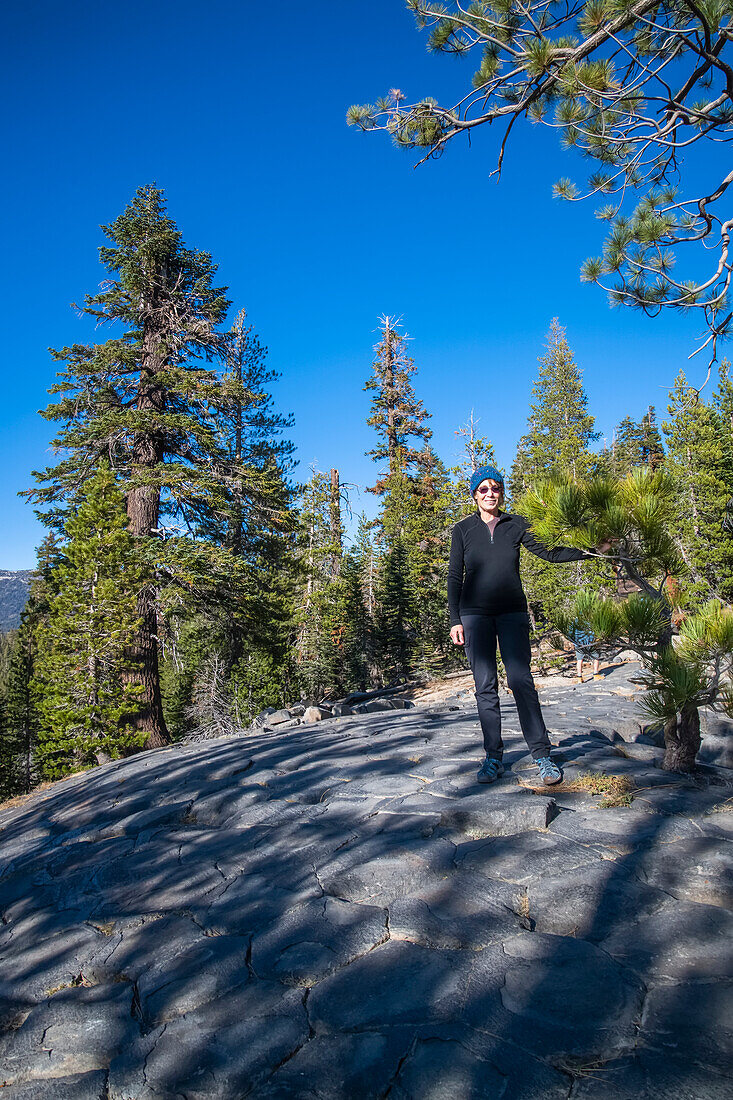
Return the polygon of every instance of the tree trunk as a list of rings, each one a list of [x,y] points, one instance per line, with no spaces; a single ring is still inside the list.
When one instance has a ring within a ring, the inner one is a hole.
[[[140,685],[142,689],[141,706],[132,723],[134,727],[147,734],[145,749],[160,747],[170,742],[163,712],[160,688],[155,587],[148,581],[138,592],[137,613],[141,623],[129,652],[131,667],[124,677],[125,682]],[[158,484],[142,484],[132,487],[127,496],[128,529],[135,539],[148,539],[157,531],[159,519],[160,491]],[[137,404],[138,410],[152,411],[161,415],[165,412],[166,396],[164,389],[155,383],[155,372],[163,366],[154,335],[146,333],[143,340],[143,368],[140,375]],[[153,431],[137,433],[133,443],[132,476],[141,480],[158,466],[163,457],[163,442]]]
[[[137,613],[141,623],[134,640],[127,652],[131,668],[123,674],[123,681],[142,687],[141,706],[129,724],[148,735],[143,748],[150,749],[160,747],[171,743],[165,722],[160,689],[155,591],[152,585],[146,584],[137,595]]]
[[[397,450],[396,409],[396,398],[394,378],[394,365],[393,332],[390,319],[386,317],[385,330],[384,383],[383,389],[386,405],[387,422],[386,431],[388,446],[389,474],[394,475],[397,471]]]
[[[26,656],[26,673],[25,677],[23,705],[24,723],[24,771],[25,793],[31,792],[33,783],[33,767],[34,729],[35,724],[33,710],[33,704],[30,687],[33,665],[33,635],[29,629],[27,637]]]
[[[339,470],[332,467],[330,473],[330,495],[329,502],[330,524],[330,532],[332,548],[331,557],[331,573],[334,578],[339,575],[342,556],[342,547]]]
[[[666,722],[664,729],[666,751],[663,763],[663,770],[687,773],[694,771],[696,756],[701,744],[699,711],[696,705],[684,705],[676,719]]]
[[[234,374],[237,384],[236,402],[235,407],[234,461],[237,467],[241,467],[243,451],[243,405],[241,391],[243,372],[242,368],[244,311],[242,311],[237,320],[239,326],[236,353],[236,361]],[[234,494],[234,512],[232,522],[232,552],[238,557],[242,555],[243,549],[243,489],[241,481],[238,477]]]

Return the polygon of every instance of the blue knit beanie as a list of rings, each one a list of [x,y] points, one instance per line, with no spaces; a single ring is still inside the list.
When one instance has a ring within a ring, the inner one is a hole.
[[[504,480],[502,475],[494,466],[486,465],[477,469],[473,474],[470,481],[470,492],[473,497],[479,485],[485,480],[489,479],[498,482],[504,490]]]

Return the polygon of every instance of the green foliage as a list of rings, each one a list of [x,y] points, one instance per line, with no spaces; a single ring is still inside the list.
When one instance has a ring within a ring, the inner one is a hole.
[[[409,677],[413,672],[412,645],[416,637],[415,606],[410,581],[408,556],[404,540],[399,536],[387,551],[381,565],[377,597],[377,609],[375,619],[375,628],[380,664],[387,681]]]
[[[533,386],[527,430],[518,443],[517,454],[511,472],[509,487],[513,499],[520,497],[532,483],[555,469],[567,473],[574,479],[586,477],[593,465],[588,447],[598,437],[594,429],[594,418],[589,414],[587,398],[582,381],[582,373],[576,364],[564,330],[554,318],[548,336],[546,355],[540,358],[539,376]]]
[[[226,625],[226,681],[247,644],[279,658],[284,645],[290,611],[290,578],[286,564],[292,541],[290,468],[292,447],[282,436],[290,421],[274,412],[269,387],[276,376],[267,369],[265,350],[240,313],[230,334],[220,331],[229,304],[223,289],[213,285],[216,268],[209,254],[186,247],[179,229],[166,214],[163,193],[155,187],[142,187],[122,214],[104,230],[108,241],[99,254],[109,276],[99,293],[86,297],[82,312],[99,323],[109,323],[116,335],[101,344],[76,344],[53,354],[64,366],[50,392],[58,398],[42,415],[60,425],[52,447],[65,457],[37,475],[38,487],[30,494],[48,525],[63,534],[68,528],[101,461],[109,461],[123,494],[139,568],[136,576],[137,632],[129,647],[135,658],[125,673],[141,686],[144,700],[135,720],[152,747],[168,740],[160,692],[159,637],[170,616],[203,614]]]
[[[390,318],[382,318],[381,342],[377,345],[372,377],[365,388],[373,392],[371,413],[367,423],[378,432],[378,445],[369,453],[374,460],[388,459],[388,465],[371,491],[380,495],[383,504],[375,526],[378,532],[378,556],[372,630],[375,672],[382,680],[441,671],[454,659],[448,637],[446,579],[451,524],[463,513],[464,503],[460,489],[452,482],[449,473],[429,444],[431,433],[426,424],[429,414],[415,395],[410,378],[415,372],[414,361],[405,354],[406,340]],[[474,459],[486,449],[484,441],[470,441]]]
[[[561,501],[551,494],[548,507],[560,506],[579,522],[582,518],[578,510],[583,504],[573,482],[588,476],[594,461],[588,447],[597,436],[594,430],[594,419],[589,413],[581,372],[574,360],[563,329],[555,318],[548,335],[547,352],[540,360],[539,375],[533,387],[527,431],[519,441],[509,480],[509,487],[515,510],[531,518],[524,505],[533,485],[536,492],[555,473],[562,479],[558,484]],[[581,584],[599,592],[608,584],[607,571],[593,564],[572,564],[560,568],[527,554],[522,560],[522,575],[531,615],[536,627],[545,627],[570,607],[575,593]],[[589,533],[590,545],[594,544],[593,536]]]
[[[372,394],[370,414],[366,423],[378,432],[378,445],[369,452],[369,456],[376,461],[388,459],[388,468],[369,491],[381,495],[385,492],[387,477],[419,468],[422,460],[422,451],[416,448],[414,441],[427,444],[432,434],[426,423],[430,416],[415,395],[411,379],[415,372],[414,360],[407,354],[408,335],[400,331],[400,323],[385,315],[381,320],[380,340],[376,344],[371,376],[363,388]]]
[[[345,554],[339,575],[336,602],[336,622],[334,642],[336,654],[335,678],[340,692],[347,693],[354,690],[367,690],[374,661],[374,648],[373,625],[365,597],[365,580],[368,576],[369,563],[372,552],[372,546],[359,540]]]
[[[562,634],[572,641],[579,635],[592,635],[594,647],[613,643],[620,635],[622,627],[622,615],[620,607],[615,601],[604,598],[596,592],[582,590],[578,594],[570,611],[559,611],[555,618],[555,624]]]
[[[672,647],[667,647],[651,658],[639,679],[646,689],[645,693],[638,701],[639,709],[651,718],[663,721],[675,720],[683,709],[696,708],[709,702],[709,680],[702,666],[679,656]]]
[[[733,655],[733,612],[729,607],[725,607],[715,600],[711,600],[693,614],[685,618],[680,627],[677,652],[681,659],[706,666],[718,662],[730,660]]]
[[[654,406],[650,406],[639,422],[629,416],[625,417],[615,429],[611,448],[603,448],[598,459],[598,470],[613,476],[623,476],[638,467],[658,468],[664,461],[665,455],[661,436],[656,423],[656,414]]]
[[[519,506],[530,521],[538,538],[549,546],[567,545],[588,551],[601,541],[616,540],[612,554],[636,580],[642,575],[656,580],[683,572],[684,566],[670,532],[675,520],[677,499],[673,481],[664,471],[638,467],[620,480],[596,478],[588,482],[573,483],[569,478],[558,475],[539,484],[522,498]]]
[[[286,662],[271,651],[251,648],[244,652],[232,669],[230,680],[232,718],[234,726],[243,727],[249,725],[256,715],[268,706],[284,706],[292,701],[295,684],[294,678],[289,678],[289,668]]]
[[[570,610],[558,615],[556,621],[559,630],[572,641],[577,633],[592,635],[594,647],[636,648],[645,653],[654,651],[663,627],[663,616],[660,602],[638,593],[632,593],[623,600],[610,598],[599,593],[585,590],[578,593]]]
[[[38,651],[35,672],[38,683],[38,706],[40,722],[38,753],[43,777],[55,779],[73,767],[96,761],[100,753],[115,757],[141,745],[145,737],[134,726],[134,717],[140,705],[141,691],[132,681],[133,670],[129,656],[138,626],[137,604],[140,570],[129,531],[123,499],[109,466],[103,464],[87,484],[85,498],[67,524],[68,543],[64,548],[65,561],[56,567],[55,590],[49,597],[47,618],[36,630]]]
[[[667,465],[675,488],[676,502],[675,530],[679,532],[680,547],[688,568],[689,575],[683,591],[682,604],[688,610],[701,600],[716,597],[729,602],[733,597],[733,536],[723,526],[726,506],[733,494],[733,446],[729,408],[733,403],[727,364],[721,366],[718,389],[709,403],[705,403],[687,383],[681,371],[670,395],[669,418],[663,425],[669,455]]]
[[[618,637],[628,642],[630,647],[642,651],[656,644],[664,628],[664,609],[661,601],[653,600],[641,594],[632,592],[621,604],[622,615]]]
[[[206,494],[218,491],[218,481],[208,459],[216,445],[215,409],[209,402],[218,395],[218,377],[204,362],[225,346],[215,327],[223,320],[228,304],[223,290],[212,285],[216,268],[208,253],[187,248],[177,227],[166,214],[163,193],[154,187],[141,187],[124,212],[104,230],[110,244],[100,248],[100,259],[110,276],[100,293],[86,296],[82,312],[98,322],[125,325],[125,334],[101,344],[74,345],[53,353],[57,362],[66,363],[50,392],[59,398],[41,415],[62,425],[52,446],[67,456],[59,463],[35,474],[39,485],[30,495],[50,525],[63,528],[64,517],[73,511],[81,487],[105,458],[123,479],[123,493],[153,491],[160,496],[160,517],[179,517],[194,529]],[[154,430],[156,440],[149,455],[146,449]]]
[[[35,646],[29,615],[27,611],[23,617],[20,628],[12,634],[3,637],[2,658],[2,678],[0,682],[0,800],[28,792],[35,783],[37,776],[35,749],[38,735],[39,719],[33,686]]]
[[[587,190],[565,177],[555,184],[555,195],[573,202],[597,194],[615,195],[615,202],[598,213],[610,224],[602,256],[584,262],[580,278],[603,285],[612,304],[625,304],[653,315],[663,308],[700,309],[710,333],[714,360],[717,340],[728,333],[733,317],[727,300],[731,274],[727,261],[727,236],[717,234],[727,215],[723,203],[728,184],[724,171],[715,168],[699,195],[678,193],[677,181],[684,156],[696,142],[729,140],[733,121],[727,48],[731,33],[731,12],[729,3],[683,4],[666,0],[651,7],[624,0],[587,0],[564,8],[535,0],[519,7],[509,1],[470,4],[407,0],[419,27],[427,31],[429,50],[474,57],[471,85],[453,106],[443,106],[428,97],[407,106],[402,92],[348,110],[347,122],[364,130],[385,130],[399,147],[421,149],[424,159],[440,155],[459,134],[474,135],[478,127],[500,128],[496,174],[500,174],[507,138],[522,132],[514,123],[522,117],[558,129],[562,144],[601,166],[589,171]],[[675,246],[681,244],[720,248],[709,275],[692,280],[675,276]]]

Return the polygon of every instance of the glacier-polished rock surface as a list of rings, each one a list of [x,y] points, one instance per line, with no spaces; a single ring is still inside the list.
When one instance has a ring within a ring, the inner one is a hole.
[[[728,1098],[733,1039],[731,873],[732,772],[708,767],[692,779],[660,772],[657,751],[625,742],[635,718],[618,668],[602,682],[541,692],[545,715],[568,779],[586,771],[626,775],[637,787],[632,805],[605,809],[583,791],[537,786],[510,697],[503,698],[507,773],[493,786],[476,785],[481,738],[472,698],[464,693],[441,705],[359,714],[150,752],[70,778],[0,813],[0,1091],[1,1100],[221,1100],[297,1098],[340,1100],[627,1100]]]

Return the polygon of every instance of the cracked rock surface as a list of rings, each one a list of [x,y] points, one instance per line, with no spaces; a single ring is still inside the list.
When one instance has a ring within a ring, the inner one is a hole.
[[[1,1100],[235,1100],[246,1097],[362,1100],[627,1100],[727,1100],[733,1040],[732,771],[708,765],[692,778],[666,774],[634,711],[631,669],[620,666],[588,685],[554,684],[540,695],[566,782],[551,790],[540,785],[520,734],[511,696],[503,697],[507,772],[491,787],[475,783],[482,743],[473,698],[464,688],[437,704],[364,713],[149,752],[75,776],[0,812],[0,1091]],[[605,808],[570,781],[588,772],[626,776],[635,786],[632,804]]]

